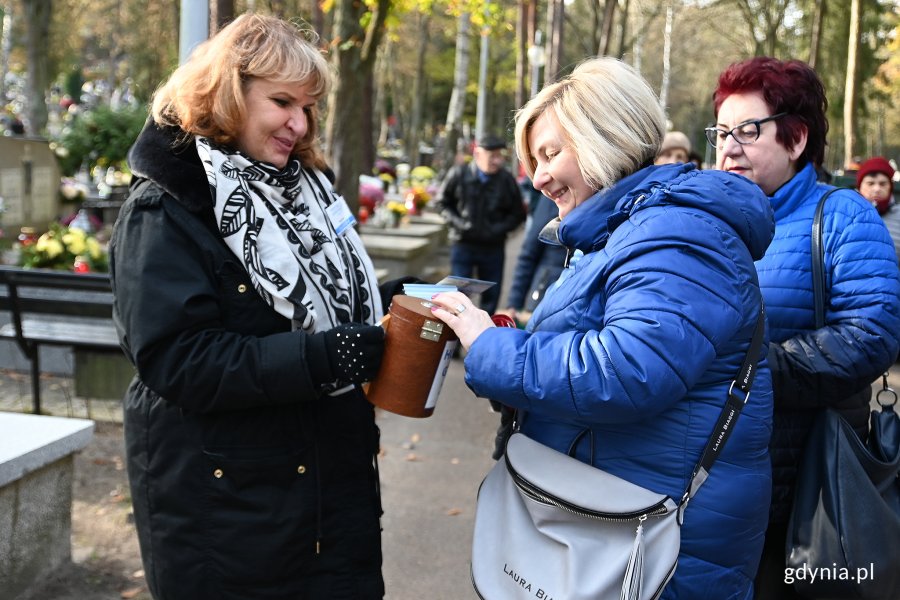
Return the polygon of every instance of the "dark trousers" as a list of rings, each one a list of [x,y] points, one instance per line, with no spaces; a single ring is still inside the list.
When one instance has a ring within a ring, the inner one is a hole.
[[[785,583],[785,548],[788,523],[784,523],[770,523],[767,529],[763,550],[758,571],[754,583],[755,593],[753,597],[757,600],[803,600],[804,597],[795,592],[793,586]]]
[[[458,242],[452,246],[450,256],[451,275],[479,279],[496,282],[496,285],[481,293],[480,307],[489,314],[494,314],[497,309],[501,289],[504,266],[504,246],[495,247],[474,245]]]

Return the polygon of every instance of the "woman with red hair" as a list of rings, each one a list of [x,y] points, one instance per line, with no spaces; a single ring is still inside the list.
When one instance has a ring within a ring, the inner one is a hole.
[[[825,90],[815,71],[802,61],[758,57],[730,65],[720,76],[713,96],[716,124],[706,130],[709,143],[716,148],[716,168],[743,175],[756,183],[769,198],[775,213],[775,235],[763,258],[755,262],[769,322],[770,341],[768,359],[775,395],[773,429],[770,446],[773,468],[773,494],[765,545],[756,584],[756,597],[769,600],[800,597],[784,582],[785,539],[799,459],[810,426],[817,413],[827,408],[837,409],[864,438],[871,394],[870,383],[892,364],[900,347],[900,277],[891,239],[878,214],[867,201],[853,190],[839,190],[830,196],[824,212],[825,326],[816,329],[811,271],[811,234],[814,211],[821,197],[834,187],[816,181],[816,169],[823,160],[828,129]]]

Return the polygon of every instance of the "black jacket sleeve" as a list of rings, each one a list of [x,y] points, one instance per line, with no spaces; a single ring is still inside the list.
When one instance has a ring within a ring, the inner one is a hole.
[[[460,202],[463,200],[458,196],[459,181],[463,174],[463,167],[458,166],[452,168],[448,173],[442,183],[438,194],[437,203],[442,216],[445,218],[450,228],[458,232],[466,231],[471,225],[468,219],[461,214]]]
[[[246,283],[246,273],[236,260],[229,261],[220,241],[195,215],[170,201],[168,210],[164,207],[166,195],[151,200],[141,199],[127,203],[117,223],[111,244],[111,272],[114,294],[114,318],[122,343],[144,384],[170,402],[187,409],[202,412],[240,409],[315,399],[319,395],[305,360],[305,335],[290,331],[289,321],[276,314]]]

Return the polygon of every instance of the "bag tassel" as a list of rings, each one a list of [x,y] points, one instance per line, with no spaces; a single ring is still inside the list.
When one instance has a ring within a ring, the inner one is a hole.
[[[637,527],[636,534],[632,549],[626,569],[620,597],[620,600],[640,600],[642,583],[644,550],[643,543],[643,522],[647,516],[642,516]]]

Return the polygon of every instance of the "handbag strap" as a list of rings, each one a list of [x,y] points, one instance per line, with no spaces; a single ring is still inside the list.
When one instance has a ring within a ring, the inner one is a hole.
[[[721,453],[736,424],[737,419],[749,398],[751,388],[757,372],[758,358],[764,339],[766,318],[764,303],[761,299],[759,314],[749,348],[737,377],[730,385],[726,401],[712,434],[707,442],[700,459],[693,471],[690,483],[679,504],[679,522],[683,521],[683,512],[689,500],[693,497],[709,476],[709,472]]]
[[[813,218],[811,240],[811,269],[813,288],[815,320],[815,328],[819,329],[825,326],[825,284],[823,231],[824,209],[826,201],[831,194],[835,192],[840,188],[833,188],[822,196],[817,205]]]
[[[722,451],[736,424],[736,420],[749,398],[751,388],[757,372],[758,358],[764,339],[766,319],[764,303],[761,298],[759,312],[754,332],[748,349],[737,377],[730,385],[726,401],[712,434],[707,442],[700,459],[693,471],[690,483],[679,504],[679,524],[683,518],[683,512],[688,502],[696,493],[708,477],[710,470]],[[593,430],[587,428],[576,437],[567,454],[574,456],[575,447],[585,434],[590,434],[593,459]],[[514,434],[520,430],[524,411],[517,409],[514,413],[511,430]]]

